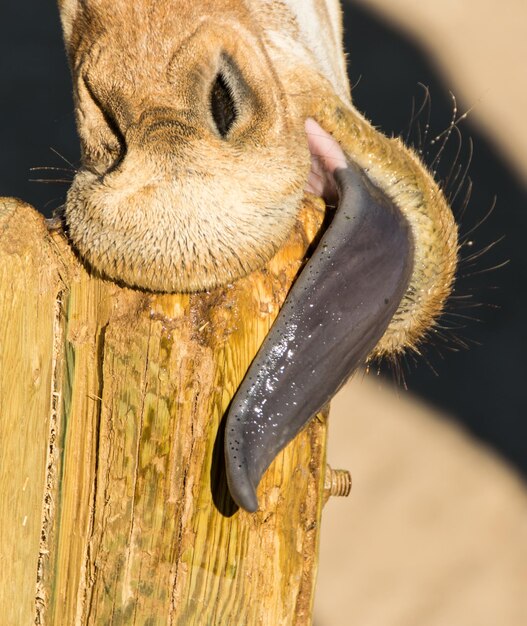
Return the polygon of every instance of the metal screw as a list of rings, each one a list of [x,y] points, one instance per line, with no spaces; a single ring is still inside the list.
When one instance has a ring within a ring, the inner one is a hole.
[[[324,499],[326,503],[330,496],[343,497],[349,496],[352,485],[352,480],[351,473],[347,470],[340,469],[336,470],[332,469],[330,465],[327,463],[324,486]]]

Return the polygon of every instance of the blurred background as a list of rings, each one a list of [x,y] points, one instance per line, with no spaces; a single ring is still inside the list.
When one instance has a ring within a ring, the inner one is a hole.
[[[448,329],[432,339],[421,357],[405,359],[395,374],[388,368],[354,380],[335,400],[330,427],[329,463],[351,469],[355,482],[350,500],[329,502],[325,509],[316,615],[316,626],[444,624],[520,626],[527,623],[527,498],[524,483],[527,472],[527,424],[523,385],[527,379],[525,307],[527,276],[524,238],[527,231],[527,89],[525,66],[527,59],[527,4],[521,0],[441,0],[358,0],[345,2],[345,34],[355,106],[386,134],[405,137],[421,153],[452,199],[465,243],[456,291],[442,324]],[[73,170],[79,158],[69,77],[55,2],[26,1],[0,4],[0,195],[21,197],[49,216],[63,201]],[[29,179],[52,179],[58,182],[41,183]]]

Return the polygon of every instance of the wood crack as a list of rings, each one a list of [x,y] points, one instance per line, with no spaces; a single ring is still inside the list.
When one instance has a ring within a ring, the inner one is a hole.
[[[55,300],[53,328],[52,371],[50,391],[51,396],[50,401],[49,429],[47,450],[46,465],[45,487],[43,496],[39,553],[37,563],[34,616],[34,623],[39,626],[45,626],[45,614],[50,601],[47,590],[49,586],[46,582],[46,578],[51,576],[50,568],[51,538],[56,510],[56,498],[58,491],[59,469],[59,450],[57,444],[60,439],[60,424],[63,383],[63,354],[64,338],[63,291],[59,291]]]

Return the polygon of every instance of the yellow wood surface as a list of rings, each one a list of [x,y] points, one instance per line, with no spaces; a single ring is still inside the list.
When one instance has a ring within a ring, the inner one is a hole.
[[[58,314],[59,272],[49,248],[49,242],[42,218],[31,208],[15,200],[0,199],[0,499],[0,623],[8,625],[31,624],[36,602],[36,586],[43,518],[52,503],[44,499],[45,487],[49,474],[47,466],[50,449],[56,444],[56,433],[50,431],[52,415],[57,401],[52,395],[56,322]]]
[[[93,624],[252,625],[310,624],[324,481],[326,424],[324,418],[315,419],[274,461],[259,487],[260,510],[254,515],[236,509],[228,494],[223,471],[222,420],[228,404],[276,314],[322,221],[324,207],[315,203],[305,205],[300,223],[287,243],[266,268],[220,290],[200,295],[156,295],[124,288],[90,275],[74,256],[60,231],[48,232],[42,218],[26,204],[0,200],[0,442],[2,453],[0,464],[0,611],[7,624]]]

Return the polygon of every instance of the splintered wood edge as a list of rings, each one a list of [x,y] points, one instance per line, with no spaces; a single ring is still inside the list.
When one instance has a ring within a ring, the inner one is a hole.
[[[0,314],[10,331],[1,347],[4,361],[0,379],[3,397],[4,464],[0,469],[2,486],[7,490],[11,506],[1,512],[2,522],[14,543],[2,553],[12,552],[15,558],[9,565],[13,579],[5,581],[17,598],[17,603],[4,605],[2,613],[9,623],[27,623],[35,618],[35,607],[42,603],[39,582],[42,557],[46,550],[46,542],[53,511],[53,493],[56,483],[53,471],[56,448],[56,417],[59,400],[56,395],[57,365],[61,348],[60,317],[61,295],[63,288],[59,255],[50,247],[51,241],[45,219],[33,207],[15,198],[0,198],[0,279],[2,283],[2,294],[10,294],[9,301],[5,300]],[[24,557],[16,551],[21,543],[32,548]],[[20,433],[37,431],[39,437],[25,437],[22,441]],[[28,352],[23,355],[16,353],[19,348]],[[26,529],[18,529],[19,518]],[[25,561],[17,564],[17,556]],[[33,574],[33,586],[28,582]],[[49,442],[45,450],[43,440]]]
[[[55,497],[59,485],[61,468],[61,445],[63,424],[60,416],[62,409],[65,370],[68,366],[65,351],[63,296],[70,289],[72,281],[85,271],[71,249],[61,229],[49,231],[45,218],[29,205],[16,199],[0,198],[0,257],[16,255],[27,268],[26,275],[32,275],[38,290],[38,302],[43,301],[42,310],[48,310],[52,323],[52,334],[50,348],[52,352],[47,419],[47,447],[45,460],[40,478],[41,484],[39,549],[36,566],[34,590],[22,590],[26,596],[31,593],[33,597],[34,619],[37,624],[44,624],[50,602],[55,603],[48,595],[54,593],[50,580],[57,557],[55,553]],[[313,536],[312,555],[304,565],[302,591],[298,597],[296,624],[309,623],[313,598],[313,588],[316,571],[319,530]],[[318,228],[313,212],[304,210],[300,219],[309,234],[308,241]],[[311,501],[309,505],[317,510],[316,518],[320,519],[322,500],[321,493],[312,495],[318,503]],[[35,297],[34,292],[28,292],[27,298]],[[279,263],[275,257],[269,264]],[[325,448],[325,442],[320,444]]]

